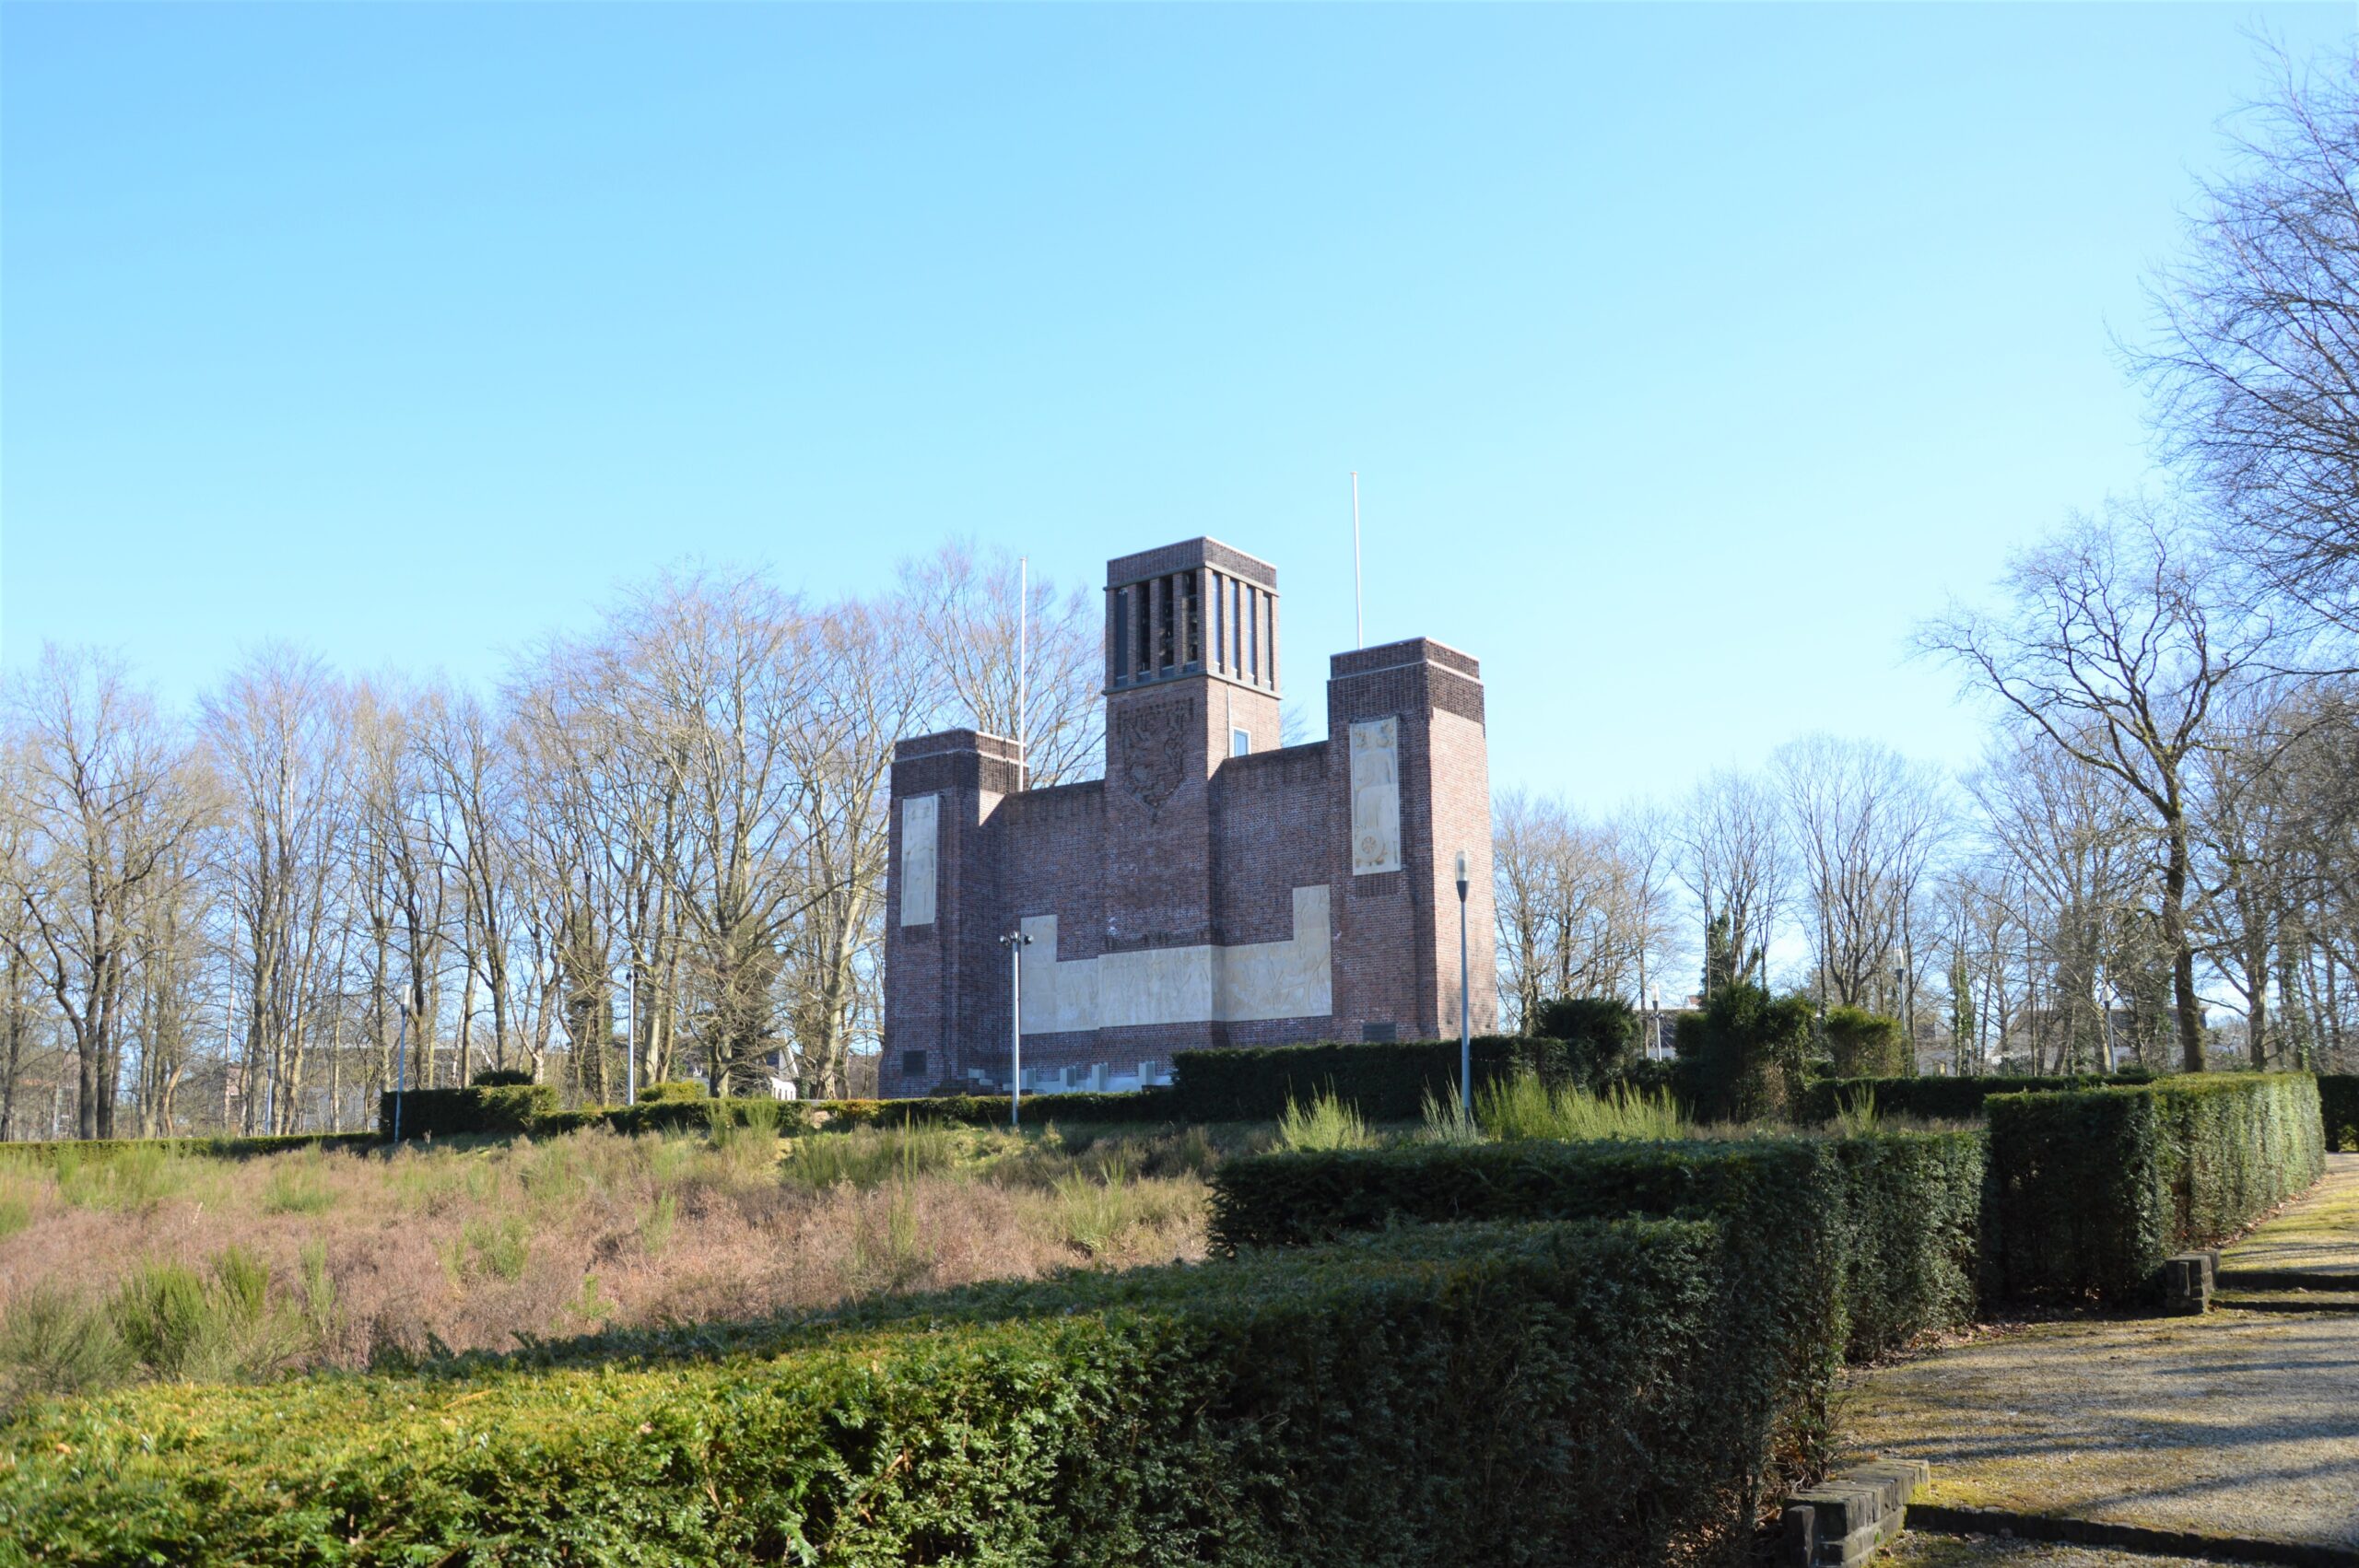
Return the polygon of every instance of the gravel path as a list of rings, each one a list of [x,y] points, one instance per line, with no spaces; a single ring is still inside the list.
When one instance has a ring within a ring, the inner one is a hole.
[[[2291,1314],[2219,1310],[2204,1316],[2047,1323],[1921,1360],[1858,1375],[1838,1420],[1850,1438],[1851,1462],[1879,1457],[1928,1460],[1934,1477],[1924,1501],[2241,1536],[2270,1537],[2359,1547],[2359,1314]],[[2339,1156],[2334,1179],[2242,1246],[2313,1263],[2359,1250],[2359,1158]],[[2020,1560],[2102,1562],[2103,1555]]]
[[[1878,1560],[1903,1568],[2236,1568],[2212,1560],[2154,1557],[2085,1547],[2041,1543],[1978,1536],[1953,1537],[1909,1532]]]

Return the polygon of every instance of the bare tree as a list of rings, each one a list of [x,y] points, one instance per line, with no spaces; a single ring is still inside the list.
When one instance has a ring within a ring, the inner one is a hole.
[[[1018,561],[1003,547],[984,553],[971,541],[955,540],[900,566],[899,587],[917,671],[926,682],[928,705],[938,723],[968,725],[987,732],[1026,740],[1028,778],[1035,788],[1088,776],[1102,759],[1104,655],[1099,608],[1078,591],[1060,595],[1050,580],[1036,574],[1022,593]],[[1026,633],[1024,689],[1019,693],[1018,632]],[[1028,626],[1019,627],[1018,601],[1029,605]]]
[[[120,665],[100,654],[50,647],[36,666],[14,684],[8,702],[28,746],[15,808],[28,824],[29,854],[11,892],[28,918],[10,938],[19,959],[37,969],[66,1024],[78,1064],[77,1130],[83,1138],[113,1137],[137,902],[170,872],[173,856],[201,829],[204,805],[184,773],[186,759],[147,693],[132,686]]]
[[[2131,357],[2154,392],[2156,419],[2168,453],[2202,479],[2218,501],[2216,536],[2267,588],[2345,630],[2359,629],[2359,57],[2338,55],[2306,72],[2280,53],[2275,94],[2246,108],[2230,171],[2205,185],[2184,261],[2161,272],[2149,288],[2157,323],[2156,345]]]
[[[1868,1006],[1895,968],[1914,966],[1912,915],[1948,825],[1948,804],[1939,775],[1879,744],[1813,734],[1785,744],[1772,757],[1772,769],[1784,796],[1801,882],[1809,907],[1825,1000],[1837,1005]]]
[[[2207,740],[2213,700],[2270,646],[2271,627],[2226,608],[2215,563],[2149,509],[2109,506],[2103,519],[2078,518],[2049,543],[2014,557],[2005,577],[2006,608],[1988,613],[1958,608],[1919,631],[1920,646],[1964,667],[1970,683],[2011,706],[2070,756],[2118,779],[2147,805],[2165,846],[2160,934],[2171,956],[2173,1003],[2182,1063],[2189,1072],[2203,1069],[2202,1024],[2187,912],[2192,860],[2189,762]]]
[[[1790,889],[1792,855],[1780,801],[1762,778],[1724,768],[1708,775],[1693,791],[1671,829],[1676,873],[1698,906],[1707,948],[1706,989],[1713,985],[1711,949],[1724,940],[1731,961],[1730,979],[1767,981],[1767,952],[1785,910]]]

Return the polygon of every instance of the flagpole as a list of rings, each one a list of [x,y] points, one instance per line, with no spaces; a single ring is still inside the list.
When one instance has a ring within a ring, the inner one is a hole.
[[[1359,491],[1356,471],[1352,471],[1353,536],[1354,542],[1356,634],[1356,645],[1365,649],[1364,613],[1361,559],[1361,541]]]

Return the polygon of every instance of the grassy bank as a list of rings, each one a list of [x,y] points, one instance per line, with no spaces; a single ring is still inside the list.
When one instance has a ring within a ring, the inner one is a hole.
[[[823,1307],[873,1294],[1203,1256],[1204,1174],[1246,1135],[1194,1129],[1013,1132],[919,1128],[777,1138],[749,1129],[624,1138],[602,1129],[542,1140],[405,1147],[393,1153],[309,1149],[258,1159],[225,1160],[155,1145],[88,1160],[65,1148],[41,1163],[0,1166],[0,1397],[162,1377],[230,1381],[302,1369],[394,1364],[440,1348],[499,1350],[534,1339]]]

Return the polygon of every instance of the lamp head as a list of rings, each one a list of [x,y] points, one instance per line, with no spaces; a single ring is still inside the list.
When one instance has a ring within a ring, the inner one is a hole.
[[[1461,902],[1467,897],[1470,879],[1469,858],[1465,851],[1461,850],[1457,853],[1455,862],[1455,876],[1457,890]]]

